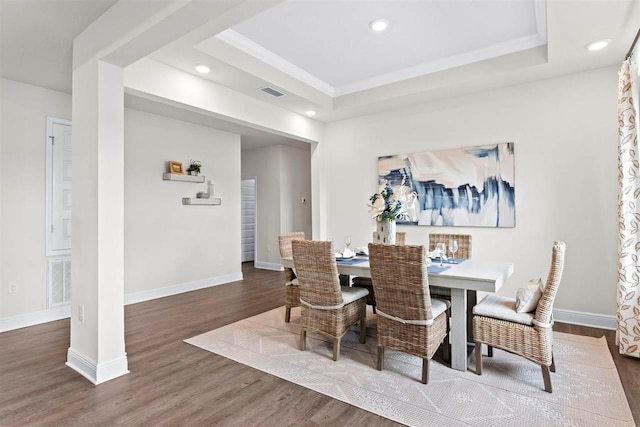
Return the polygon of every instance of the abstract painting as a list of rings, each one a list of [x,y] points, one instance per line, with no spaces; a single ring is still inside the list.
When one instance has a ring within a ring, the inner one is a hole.
[[[398,223],[439,226],[515,227],[515,173],[514,142],[489,145],[378,157],[378,172],[380,189],[388,183],[405,206],[404,212],[398,219]]]

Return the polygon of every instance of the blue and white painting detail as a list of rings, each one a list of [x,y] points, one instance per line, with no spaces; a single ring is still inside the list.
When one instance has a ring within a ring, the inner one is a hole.
[[[379,157],[378,162],[379,184],[381,190],[387,182],[404,203],[405,210],[402,216],[398,219],[398,223],[439,226],[460,226],[515,227],[515,175],[514,142],[490,145]]]

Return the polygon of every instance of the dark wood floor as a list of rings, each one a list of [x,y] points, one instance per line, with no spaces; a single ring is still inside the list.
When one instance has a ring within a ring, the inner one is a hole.
[[[96,387],[64,365],[69,344],[69,320],[64,320],[0,334],[0,425],[201,425],[345,425],[396,425],[386,419],[187,344],[182,340],[282,305],[284,297],[283,273],[255,270],[250,264],[244,264],[244,281],[133,305],[125,307],[126,347],[131,373]],[[613,344],[613,332],[568,325],[558,325],[557,329],[567,332],[595,336],[606,335],[636,421],[640,424],[640,360],[620,357]]]

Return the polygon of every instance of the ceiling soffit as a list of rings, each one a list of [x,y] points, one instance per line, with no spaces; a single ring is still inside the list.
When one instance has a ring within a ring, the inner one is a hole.
[[[220,40],[317,90],[330,97],[342,96],[465,65],[538,47],[546,43],[545,1],[537,0],[470,2],[350,2],[339,1],[319,2],[293,1],[284,2],[193,47],[197,50],[215,57],[218,53]],[[395,17],[391,23],[397,27],[406,22],[408,28],[395,28],[395,34],[373,34],[367,27],[368,19],[385,13]],[[311,28],[314,23],[323,22],[323,18],[350,16],[336,20],[339,24],[324,32]],[[439,21],[433,30],[424,29],[425,23],[431,15]],[[372,36],[384,41],[387,35],[388,41],[372,43]],[[341,49],[330,49],[341,44]],[[381,3],[383,10],[376,10]],[[442,34],[448,35],[443,41]]]

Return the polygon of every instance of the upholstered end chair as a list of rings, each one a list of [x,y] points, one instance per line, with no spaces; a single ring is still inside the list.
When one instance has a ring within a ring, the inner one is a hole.
[[[373,284],[377,301],[377,320],[378,350],[377,369],[382,371],[384,364],[384,349],[390,349],[402,351],[423,358],[421,383],[427,384],[429,379],[429,366],[431,358],[442,343],[448,348],[448,324],[449,302],[431,298],[430,294],[426,269],[425,250],[424,246],[407,246],[376,244],[369,244],[370,266]]]
[[[300,295],[299,284],[293,269],[289,268],[285,268],[285,322],[290,322],[291,310],[292,308],[300,306]],[[279,242],[280,258],[292,258],[292,247],[291,242],[294,240],[305,240],[305,236],[304,232],[291,232],[287,233],[279,234]]]
[[[553,354],[553,324],[552,311],[554,301],[562,276],[566,246],[564,242],[556,241],[553,247],[551,265],[545,287],[534,313],[517,313],[515,299],[494,295],[488,296],[473,309],[473,329],[475,344],[476,370],[477,375],[482,375],[482,360],[481,345],[484,344],[517,354],[541,366],[545,391],[552,393],[552,388],[550,372],[555,372],[555,364]]]
[[[301,240],[294,240],[292,244],[294,265],[299,283],[301,311],[300,350],[304,351],[306,347],[306,333],[310,330],[322,333],[333,338],[333,361],[338,360],[341,338],[351,326],[360,323],[360,343],[366,343],[366,307],[365,302],[368,291],[362,288],[345,286],[341,287],[339,282],[333,242]]]

